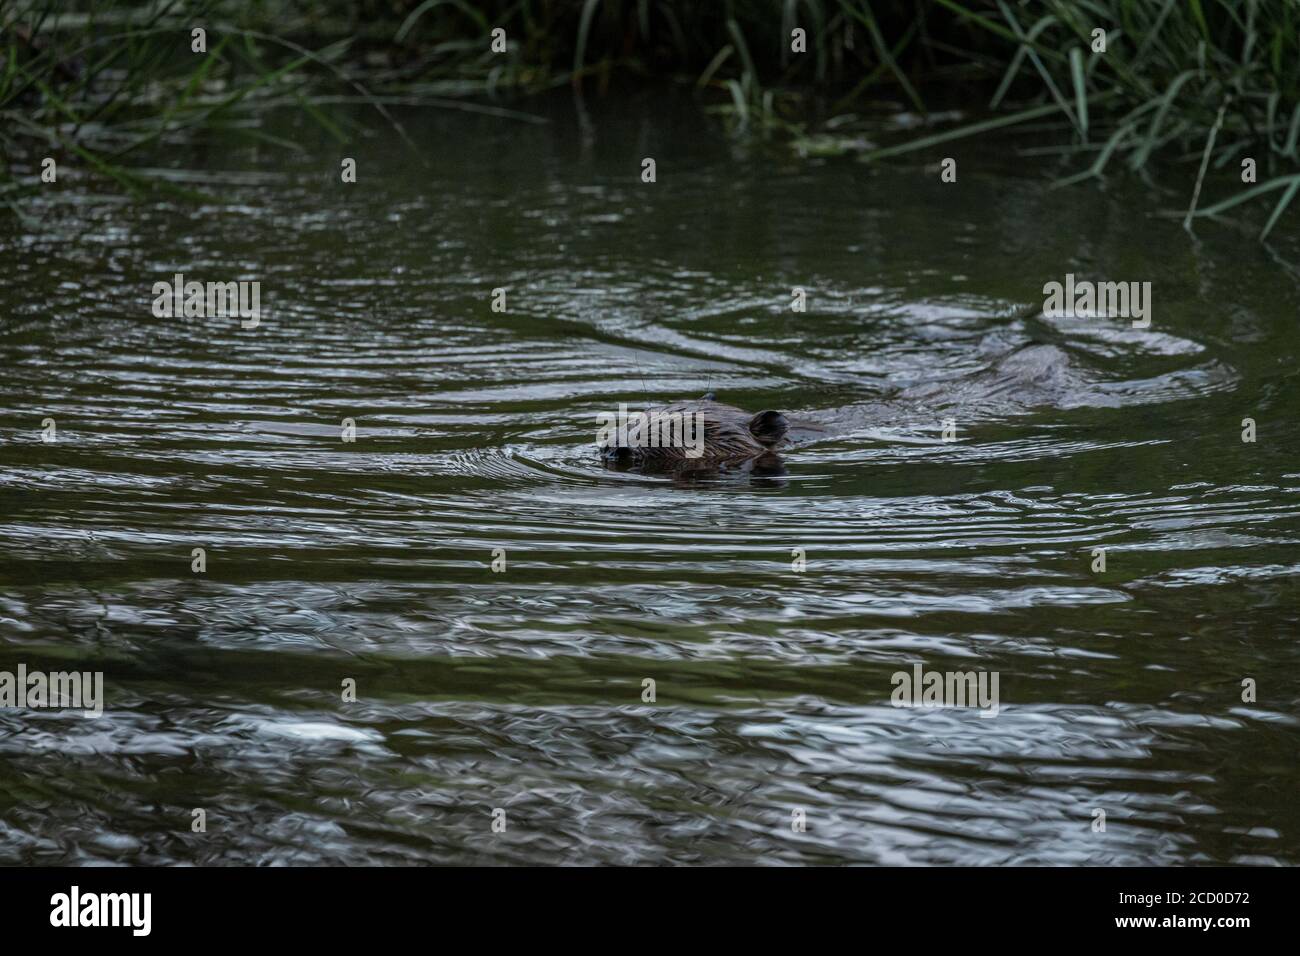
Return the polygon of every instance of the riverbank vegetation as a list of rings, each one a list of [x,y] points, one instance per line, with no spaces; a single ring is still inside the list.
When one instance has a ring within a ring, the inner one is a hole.
[[[1162,187],[1178,190],[1187,223],[1258,200],[1261,238],[1273,231],[1300,188],[1300,6],[1290,0],[684,0],[162,0],[153,2],[10,0],[0,11],[0,200],[21,216],[21,198],[40,186],[40,158],[51,154],[135,192],[156,187],[193,195],[198,187],[175,174],[138,165],[150,146],[181,141],[195,131],[219,128],[234,138],[296,148],[262,120],[271,108],[298,108],[341,143],[356,133],[335,105],[362,102],[375,119],[402,132],[399,106],[417,105],[502,110],[526,108],[526,96],[566,86],[587,97],[653,79],[689,84],[737,136],[762,137],[805,154],[845,154],[863,162],[891,162],[915,153],[930,163],[960,140],[1026,131],[1038,142],[1025,153],[1048,158],[1061,185],[1118,174],[1158,176]]]

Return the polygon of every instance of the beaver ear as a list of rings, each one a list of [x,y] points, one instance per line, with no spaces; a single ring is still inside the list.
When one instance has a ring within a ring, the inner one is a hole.
[[[750,420],[749,429],[752,435],[761,443],[771,445],[779,441],[786,433],[788,429],[788,423],[783,414],[773,410],[766,410],[757,414]]]

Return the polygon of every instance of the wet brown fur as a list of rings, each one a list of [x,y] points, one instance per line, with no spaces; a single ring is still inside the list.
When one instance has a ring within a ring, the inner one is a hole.
[[[783,443],[787,426],[780,412],[766,411],[754,415],[733,406],[714,401],[711,394],[700,400],[675,403],[647,410],[648,414],[658,413],[662,415],[679,414],[685,418],[701,412],[704,424],[703,451],[699,457],[690,457],[688,447],[646,447],[624,448],[610,446],[602,449],[603,458],[621,465],[646,464],[672,467],[679,464],[698,465],[707,463],[738,462],[756,458],[772,451]]]

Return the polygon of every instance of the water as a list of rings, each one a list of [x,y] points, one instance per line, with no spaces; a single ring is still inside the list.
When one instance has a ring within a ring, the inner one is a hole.
[[[0,710],[0,861],[7,863],[524,863],[1293,864],[1300,862],[1297,751],[1300,495],[1296,234],[1291,222],[1268,251],[1229,228],[1204,227],[1196,239],[1154,212],[1186,201],[1133,184],[1050,191],[1055,168],[1001,148],[957,147],[959,183],[905,162],[884,169],[736,145],[690,107],[650,96],[593,103],[587,143],[569,100],[528,104],[546,124],[435,110],[402,114],[426,167],[389,130],[342,150],[285,116],[272,125],[306,145],[302,155],[234,146],[219,134],[147,161],[188,171],[226,207],[157,197],[133,204],[65,182],[33,208],[40,227],[0,222],[0,668],[103,670],[108,711],[97,721],[61,710]],[[602,469],[593,447],[596,412],[699,396],[709,388],[738,406],[840,415],[837,433],[788,453],[780,480],[731,473],[696,482]],[[1150,330],[1116,319],[1023,317],[1064,274],[1154,283]],[[178,271],[202,280],[260,279],[263,323],[153,318],[151,286]],[[924,668],[998,673],[1001,710],[893,708],[892,674]],[[1061,348],[1069,363],[1047,387],[983,388],[979,370],[1032,341]],[[868,413],[893,390],[911,387],[921,398],[897,416]],[[338,182],[343,155],[358,158],[358,184]],[[808,312],[790,312],[792,286],[808,289]],[[657,159],[658,183],[640,182],[642,157]],[[959,442],[941,441],[940,419],[956,417]],[[207,573],[190,571],[194,547],[206,548]],[[58,442],[40,442],[42,419],[55,419]],[[490,310],[495,287],[507,288],[507,313]],[[1242,443],[1242,418],[1257,421],[1258,441]],[[1242,679],[1256,680],[1258,700],[1242,702]]]

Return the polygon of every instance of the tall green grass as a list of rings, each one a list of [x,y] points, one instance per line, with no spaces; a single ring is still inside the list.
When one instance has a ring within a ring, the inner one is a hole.
[[[1290,0],[1051,0],[974,4],[960,0],[935,0],[944,8],[1002,42],[1007,65],[987,104],[1000,126],[1011,127],[1056,116],[1067,130],[1067,152],[1079,158],[1085,167],[1062,184],[1103,176],[1118,167],[1143,172],[1156,158],[1188,161],[1196,169],[1183,222],[1216,215],[1250,200],[1280,193],[1259,235],[1266,239],[1299,190],[1300,186],[1300,5]],[[1252,158],[1265,178],[1208,206],[1198,206],[1207,173],[1233,169],[1232,182],[1241,183],[1239,162]],[[878,151],[867,158],[895,156],[986,131],[988,124],[970,124]],[[1030,93],[1033,104],[1009,109],[1011,94]],[[1105,30],[1105,52],[1095,51],[1095,29]]]
[[[824,130],[853,131],[853,115],[889,104],[921,118],[914,129],[859,157],[872,163],[936,148],[957,139],[1032,129],[1056,138],[1048,150],[1075,164],[1063,185],[1125,171],[1145,174],[1186,163],[1186,222],[1220,214],[1258,198],[1272,203],[1260,237],[1269,235],[1300,188],[1300,4],[1295,0],[444,0],[163,0],[143,5],[112,0],[7,0],[0,11],[0,196],[9,203],[31,186],[30,155],[54,148],[129,189],[178,186],[132,170],[132,158],[153,143],[180,141],[195,130],[219,127],[232,135],[297,149],[259,121],[259,112],[286,104],[302,110],[340,141],[355,133],[330,107],[344,100],[364,102],[402,134],[388,104],[417,103],[513,113],[487,100],[564,86],[595,95],[613,85],[666,77],[690,85],[742,135],[772,135],[807,144]],[[209,29],[209,56],[189,55],[189,29],[198,24]],[[962,120],[929,109],[932,101],[951,102],[955,89],[963,101]],[[1258,163],[1260,182],[1243,185],[1235,170],[1246,156]],[[495,55],[488,46],[494,28],[506,30],[508,52]],[[791,52],[791,30],[806,30],[807,53]],[[1093,30],[1106,30],[1106,52],[1093,51]]]
[[[22,217],[18,200],[38,188],[36,160],[47,155],[101,175],[133,194],[158,188],[191,198],[212,199],[161,169],[137,170],[133,161],[150,146],[183,142],[196,130],[220,130],[235,141],[259,142],[290,150],[302,147],[267,128],[257,117],[268,108],[289,105],[301,109],[338,141],[347,141],[352,132],[317,103],[323,81],[354,92],[402,131],[383,104],[353,77],[348,67],[352,37],[315,42],[313,48],[259,26],[263,3],[169,0],[143,5],[108,1],[78,5],[44,0],[19,0],[0,5],[0,201]],[[193,52],[191,30],[197,26],[207,30],[207,52]]]

